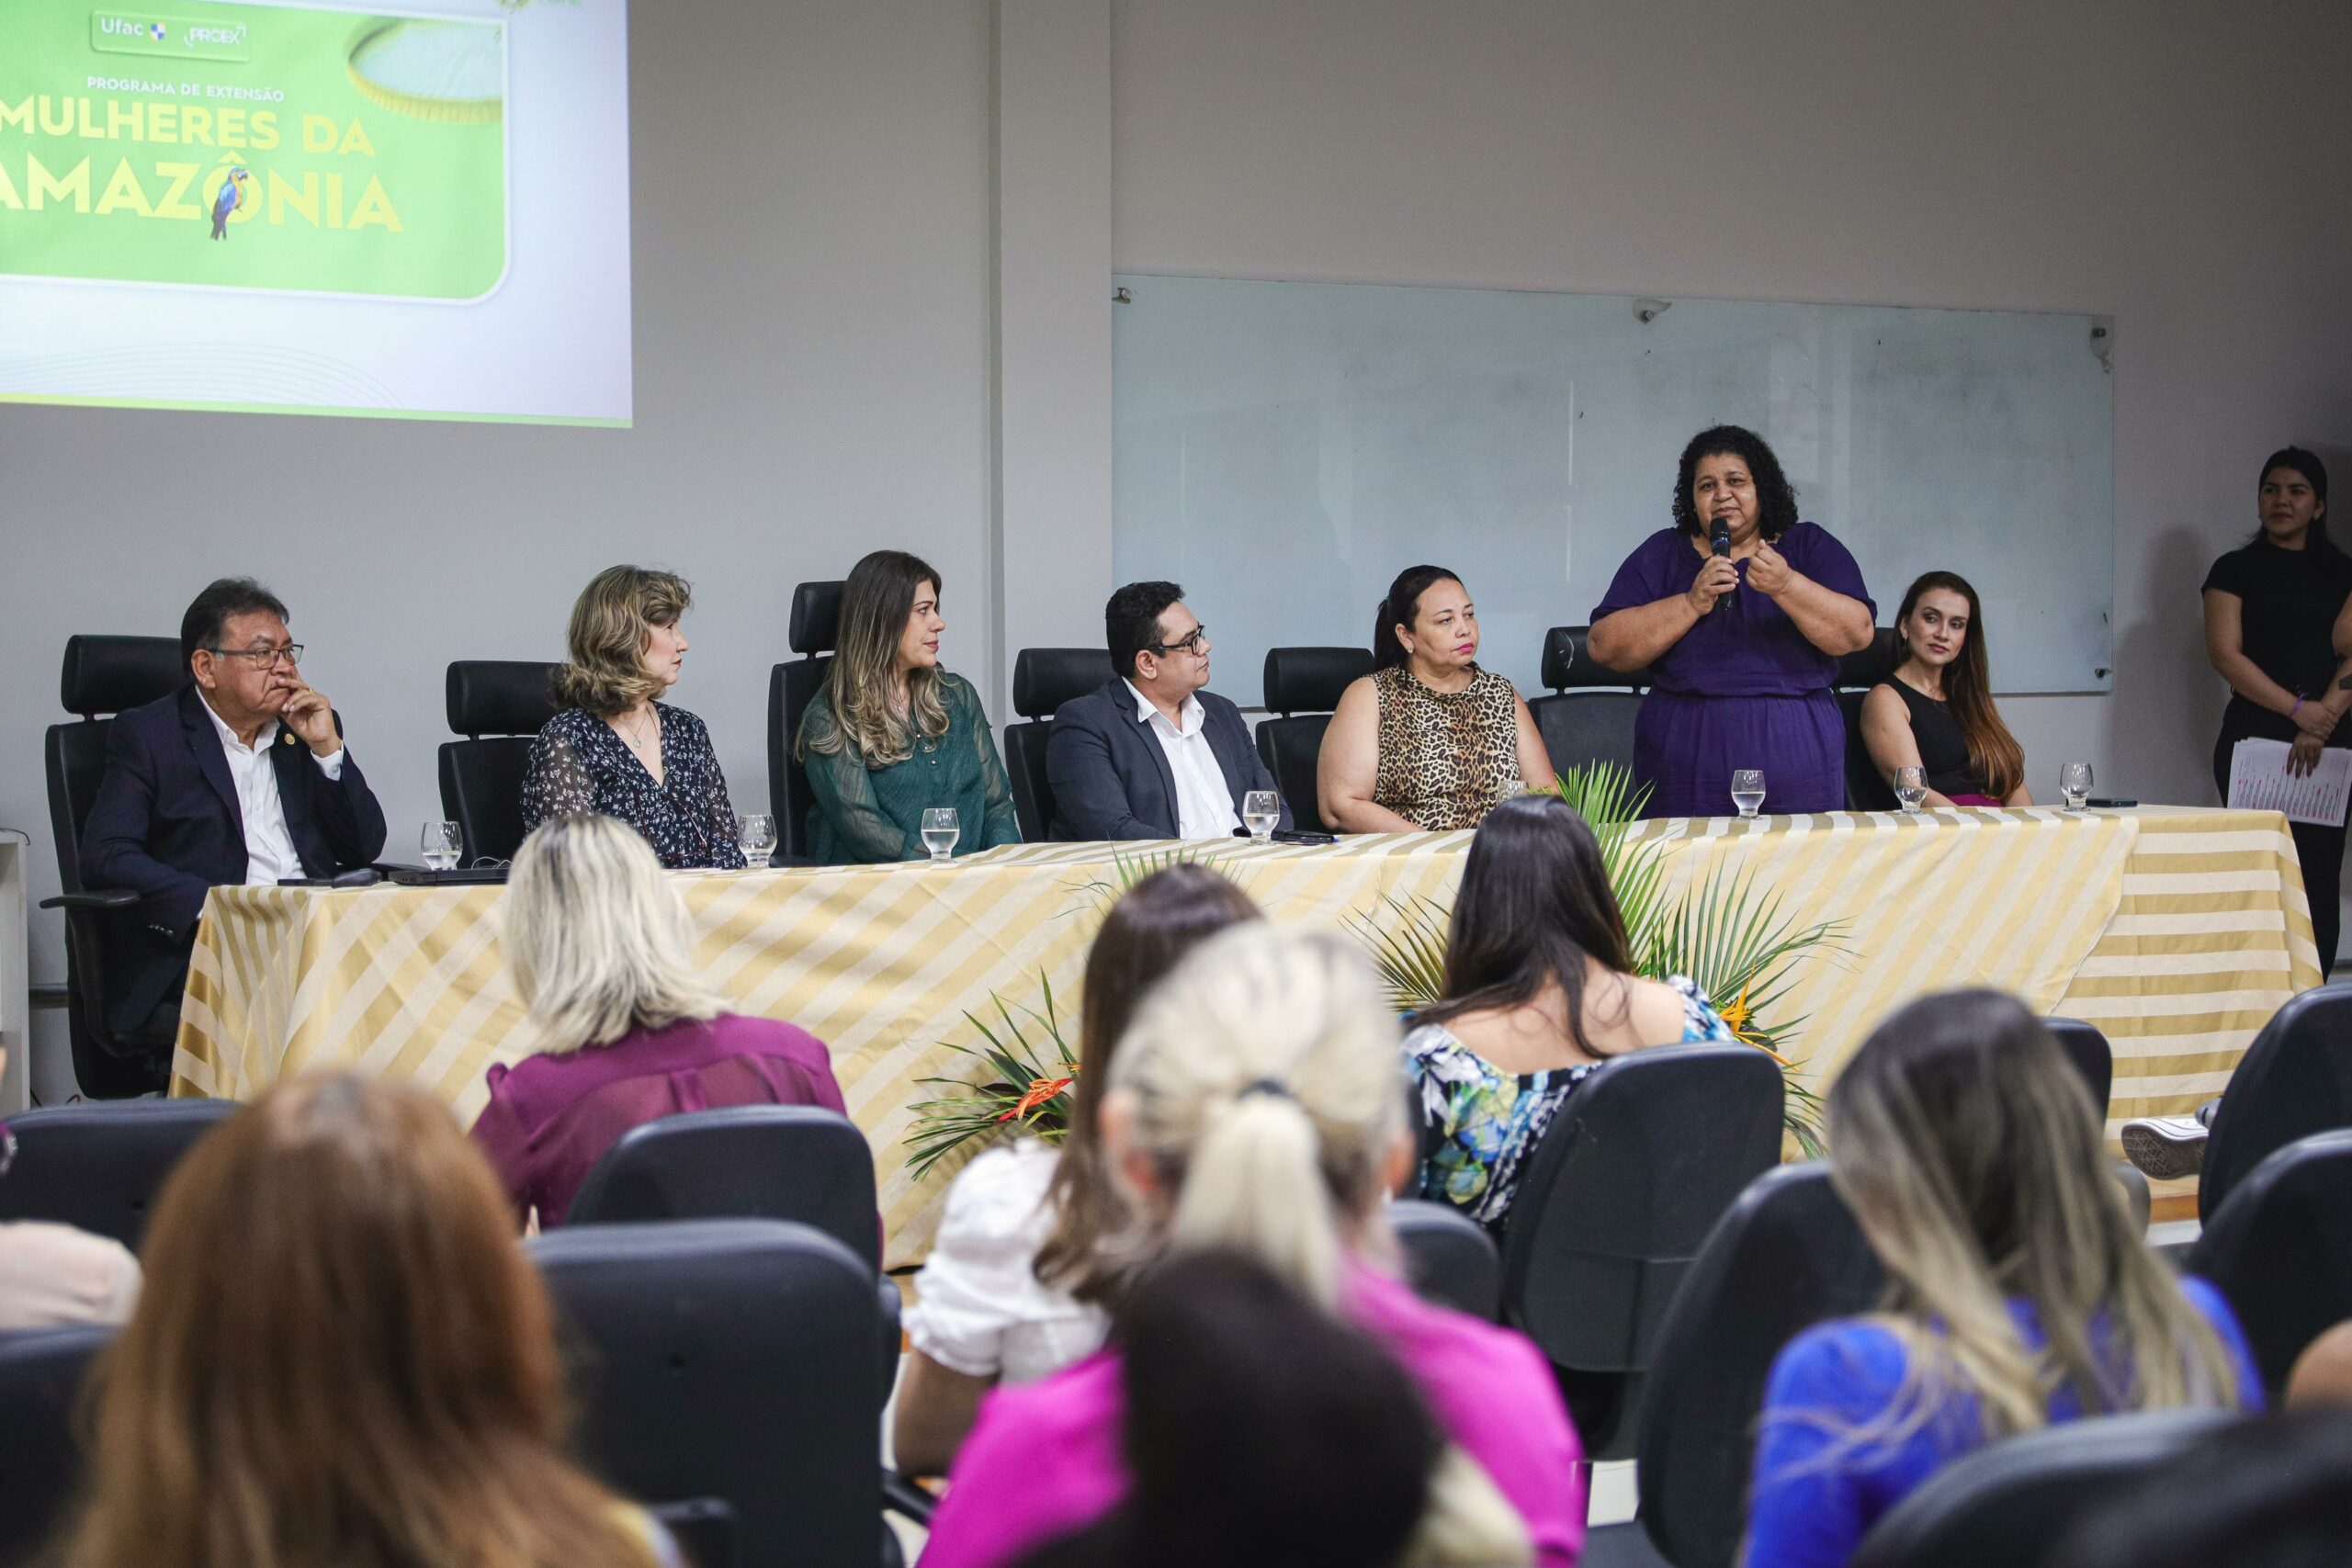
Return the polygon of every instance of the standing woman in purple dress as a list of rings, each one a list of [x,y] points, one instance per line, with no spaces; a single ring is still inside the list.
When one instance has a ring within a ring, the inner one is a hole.
[[[1589,650],[1602,664],[1628,673],[1649,667],[1652,683],[1636,719],[1634,774],[1651,791],[1646,808],[1651,817],[1725,815],[1734,771],[1758,768],[1765,773],[1767,814],[1837,811],[1844,806],[1845,726],[1832,690],[1839,658],[1871,645],[1876,610],[1851,554],[1824,528],[1799,520],[1792,489],[1769,446],[1748,430],[1725,424],[1700,433],[1682,452],[1673,505],[1674,525],[1648,536],[1621,566],[1602,603],[1592,611]],[[1715,554],[1710,536],[1728,536],[1728,554]]]

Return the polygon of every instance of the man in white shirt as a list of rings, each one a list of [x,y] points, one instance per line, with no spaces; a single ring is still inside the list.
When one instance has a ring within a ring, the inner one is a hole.
[[[1102,687],[1061,705],[1047,739],[1046,772],[1054,800],[1053,837],[1078,840],[1229,838],[1241,829],[1240,813],[1248,792],[1277,790],[1275,781],[1257,751],[1247,722],[1234,704],[1207,691],[1211,649],[1205,631],[1173,582],[1148,581],[1121,587],[1105,606],[1106,637],[1116,676]],[[1291,822],[1285,807],[1279,823]]]

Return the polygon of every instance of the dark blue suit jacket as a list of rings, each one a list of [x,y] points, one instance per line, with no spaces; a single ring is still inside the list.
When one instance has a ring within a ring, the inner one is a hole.
[[[173,695],[122,712],[111,722],[106,767],[80,845],[83,880],[92,889],[130,888],[147,897],[113,928],[118,940],[109,945],[108,1013],[119,1028],[134,1028],[159,1006],[178,978],[207,892],[213,886],[243,884],[248,865],[241,808],[222,743],[193,683]],[[382,810],[347,750],[338,780],[329,780],[291,729],[282,728],[270,750],[288,829],[308,875],[321,877],[368,864],[381,854],[387,833]]]
[[[1055,805],[1052,837],[1062,840],[1166,840],[1179,837],[1178,796],[1171,768],[1159,740],[1138,711],[1136,697],[1125,680],[1115,678],[1099,689],[1063,704],[1057,711],[1047,741],[1046,773]],[[1232,702],[1203,690],[1196,694],[1204,709],[1204,731],[1230,793],[1238,818],[1245,792],[1278,788],[1257,751],[1247,722]],[[1280,825],[1291,826],[1291,813],[1285,805]]]

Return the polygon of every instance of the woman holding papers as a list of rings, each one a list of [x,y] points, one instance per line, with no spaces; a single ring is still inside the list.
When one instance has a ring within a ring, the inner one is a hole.
[[[2325,525],[2327,478],[2324,464],[2310,451],[2290,446],[2272,455],[2262,467],[2257,495],[2259,530],[2250,543],[2218,558],[2202,585],[2208,657],[2233,688],[2213,756],[2217,786],[2227,802],[2233,750],[2240,740],[2257,738],[2289,744],[2289,772],[2306,775],[2317,766],[2323,747],[2352,747],[2352,730],[2339,726],[2352,697],[2341,685],[2352,664],[2352,558],[2329,539]],[[2295,822],[2291,827],[2301,865],[2323,976],[2333,964],[2339,933],[2339,887],[2346,829]]]

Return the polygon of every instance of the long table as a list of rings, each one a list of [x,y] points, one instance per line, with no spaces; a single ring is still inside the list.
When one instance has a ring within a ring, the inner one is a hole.
[[[1887,1010],[1924,992],[1965,985],[2012,990],[2038,1010],[2096,1022],[2115,1048],[2114,1119],[2184,1111],[2218,1092],[2254,1033],[2286,998],[2320,981],[2299,863],[2278,813],[2144,807],[2132,811],[1978,810],[1660,820],[1633,829],[1662,843],[1669,896],[1714,877],[1750,876],[1795,921],[1844,920],[1839,947],[1800,959],[1777,1015],[1807,1020],[1793,1046],[1799,1076],[1817,1088]],[[910,1177],[902,1144],[931,1077],[972,1076],[975,1065],[947,1043],[978,1043],[971,1015],[995,1021],[999,1000],[1025,1022],[1049,984],[1071,1039],[1086,944],[1121,879],[1178,849],[1169,844],[1010,846],[955,863],[677,874],[707,973],[738,1011],[794,1020],[829,1043],[849,1110],[873,1143],[893,1266],[926,1252],[946,1176]],[[205,908],[182,1013],[172,1093],[249,1098],[290,1073],[339,1066],[415,1080],[470,1120],[485,1102],[484,1069],[526,1052],[529,1030],[500,967],[496,886],[214,889]],[[1222,843],[1206,852],[1274,918],[1363,926],[1392,919],[1388,900],[1451,901],[1470,834],[1366,835],[1327,847]]]

